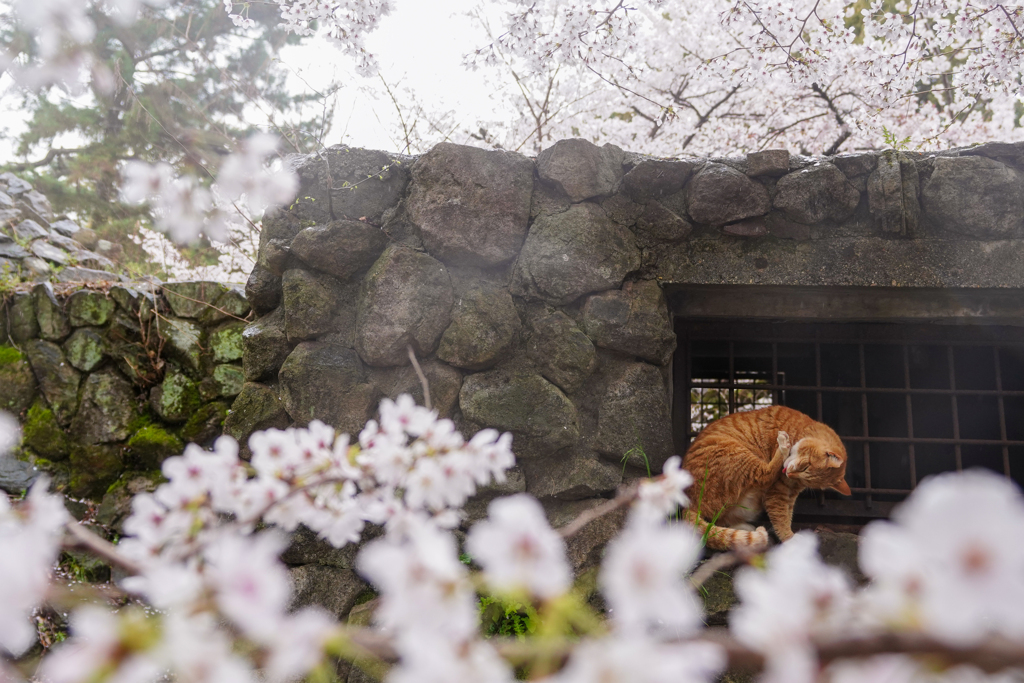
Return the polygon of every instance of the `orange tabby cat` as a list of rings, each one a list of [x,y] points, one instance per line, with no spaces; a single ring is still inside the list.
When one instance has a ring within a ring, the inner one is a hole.
[[[768,535],[763,526],[753,530],[748,523],[765,509],[778,538],[784,542],[793,536],[791,524],[795,500],[804,488],[830,488],[849,496],[851,491],[844,479],[847,455],[841,440],[831,428],[798,411],[780,405],[752,411],[735,413],[714,422],[700,433],[687,451],[684,466],[693,476],[695,482],[688,491],[691,503],[686,516],[703,534],[716,514],[719,515],[707,538],[707,547],[722,550],[746,546],[759,551],[768,548]]]

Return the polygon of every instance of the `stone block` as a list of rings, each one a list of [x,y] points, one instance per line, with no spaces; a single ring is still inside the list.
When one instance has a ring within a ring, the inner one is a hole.
[[[281,277],[274,274],[257,263],[251,272],[245,286],[245,296],[257,314],[262,315],[271,311],[279,306],[282,296],[282,284]]]
[[[689,221],[666,208],[659,202],[652,200],[646,206],[636,222],[636,231],[638,235],[646,237],[652,242],[676,242],[686,238],[691,233],[693,226]]]
[[[342,301],[341,283],[333,277],[320,273],[298,269],[292,269],[285,272],[282,278],[282,307],[284,311],[285,331],[290,342],[296,342],[314,338],[333,330],[334,316]]]
[[[593,197],[610,195],[623,175],[624,152],[619,148],[610,144],[599,147],[584,139],[575,138],[558,141],[540,152],[537,158],[537,170],[540,177],[563,190],[573,202],[579,202]]]
[[[0,345],[0,409],[15,415],[19,414],[30,406],[36,393],[37,381],[27,356],[11,346]]]
[[[760,237],[768,234],[769,230],[765,219],[759,216],[726,225],[721,228],[722,233],[727,235],[741,237]]]
[[[532,323],[532,333],[527,344],[528,357],[537,367],[541,375],[569,394],[578,390],[597,367],[596,349],[588,336],[563,312],[556,311],[535,319]]]
[[[109,444],[77,444],[72,446],[70,454],[70,479],[67,491],[72,497],[99,500],[103,497],[109,486],[117,480],[123,469],[123,458],[120,446]]]
[[[633,201],[644,204],[672,194],[682,189],[694,170],[695,164],[691,161],[645,159],[635,166],[622,177],[621,188]]]
[[[788,150],[782,149],[774,149],[772,150],[764,150],[747,154],[747,175],[753,177],[765,175],[774,176],[781,176],[789,173],[790,159],[790,154]]]
[[[125,313],[134,316],[142,322],[148,322],[153,316],[158,307],[154,293],[145,288],[125,285],[115,285],[110,288],[109,295]]]
[[[653,281],[628,282],[620,289],[594,295],[588,298],[583,308],[583,328],[595,345],[628,354],[661,365],[667,364],[676,345],[676,340],[664,295],[657,283]]]
[[[214,363],[226,363],[243,360],[243,331],[246,327],[246,323],[242,321],[232,321],[223,324],[208,333],[207,347]]]
[[[291,350],[285,329],[284,309],[280,308],[248,325],[242,333],[243,357],[243,365],[246,381],[257,381],[274,377]]]
[[[208,326],[227,320],[237,320],[246,317],[252,308],[246,298],[244,289],[237,286],[230,286],[216,301],[214,305],[199,315],[199,320],[201,324]]]
[[[459,370],[439,361],[431,359],[419,361],[430,391],[432,409],[437,411],[441,418],[451,418],[457,405],[463,378]],[[422,385],[412,365],[382,368],[368,368],[369,381],[374,384],[382,396],[395,399],[402,394],[410,394],[418,405],[425,405]]]
[[[49,341],[58,341],[68,335],[71,331],[68,319],[56,298],[51,283],[39,283],[33,288],[32,293],[35,303],[36,315],[40,331],[38,336]]]
[[[77,369],[83,372],[90,372],[99,366],[107,353],[107,342],[97,328],[82,327],[76,329],[63,344],[63,349],[69,363]]]
[[[533,185],[533,164],[529,159],[512,152],[481,149],[442,142],[418,159],[412,171],[413,180],[405,207],[410,218],[419,228],[423,244],[432,256],[450,265],[491,266],[507,262],[517,255],[527,231]]]
[[[410,345],[419,358],[428,356],[436,350],[442,335],[449,325],[454,294],[449,274],[442,264],[430,256],[405,247],[393,245],[389,246],[367,274],[360,297],[356,325],[356,349],[367,364],[377,366],[405,365],[409,362],[407,349]]]
[[[39,336],[40,329],[36,312],[35,299],[29,292],[13,292],[5,303],[6,313],[6,332],[14,342],[20,343],[29,341]]]
[[[170,356],[197,374],[201,369],[201,357],[203,350],[203,331],[198,325],[190,321],[186,320],[161,316],[153,327],[163,339],[165,343],[164,351]]]
[[[216,301],[226,292],[226,286],[220,283],[209,281],[183,281],[166,283],[161,286],[164,297],[175,316],[182,318],[197,318],[216,303]]]
[[[592,454],[576,452],[572,449],[568,449],[542,461],[524,460],[522,464],[527,476],[527,492],[538,498],[555,498],[561,500],[579,500],[604,496],[615,491],[623,479],[621,466],[604,461]]]
[[[69,322],[73,327],[92,326],[103,326],[108,322],[116,307],[115,301],[108,297],[103,292],[90,290],[78,290],[68,298],[67,305]]]
[[[357,597],[369,588],[368,584],[359,577],[353,570],[321,565],[311,564],[290,568],[288,572],[292,589],[288,610],[297,610],[304,607],[317,606],[339,619],[346,617],[354,605]]]
[[[936,230],[976,239],[998,240],[1021,237],[1024,233],[1024,174],[996,160],[978,156],[961,157],[935,157],[933,173],[920,190],[925,224]]]
[[[303,342],[294,348],[279,370],[281,394],[286,411],[298,425],[303,426],[316,419],[350,434],[358,434],[376,409],[379,397],[377,389],[367,381],[366,371],[355,351],[329,343],[319,342]]]
[[[578,418],[574,405],[558,388],[537,374],[510,374],[501,370],[469,375],[464,379],[460,394],[459,403],[465,418],[479,425],[513,433],[513,450],[519,458],[543,457],[576,443],[579,436]]]
[[[175,423],[182,423],[188,420],[201,405],[201,401],[198,386],[192,379],[180,372],[167,372],[160,385],[154,386],[150,392],[150,405],[154,411],[164,422]]]
[[[34,340],[25,343],[24,351],[30,362],[41,391],[62,426],[69,424],[78,407],[78,393],[81,375],[66,359],[60,347],[49,341]]]
[[[437,350],[438,358],[456,367],[472,370],[481,370],[491,367],[504,358],[517,341],[521,323],[510,294],[504,288],[476,283],[457,290],[456,302],[452,310],[452,322],[444,332]]]
[[[777,182],[774,206],[783,212],[788,219],[801,223],[812,224],[828,221],[840,222],[850,216],[856,208],[860,200],[860,194],[837,167],[827,162],[820,162],[784,176]]]
[[[111,443],[125,440],[131,433],[130,426],[138,416],[134,389],[114,368],[91,373],[85,379],[82,384],[80,405],[71,423],[69,433],[77,443],[89,444]]]
[[[29,409],[22,423],[24,444],[36,454],[52,461],[59,461],[68,457],[69,451],[69,443],[65,432],[57,421],[53,411],[46,407],[45,401],[36,400]]]
[[[300,186],[293,213],[299,218],[323,224],[333,220],[364,220],[374,225],[381,225],[383,213],[401,200],[409,180],[408,158],[379,151],[352,148],[342,145],[335,145],[324,151],[300,157],[295,167],[300,179]]]
[[[301,230],[291,242],[290,252],[312,268],[342,280],[347,280],[370,267],[380,255],[387,243],[387,236],[380,228],[361,221],[333,221],[324,225],[311,226]]]
[[[765,186],[737,170],[720,163],[707,163],[687,185],[688,203],[688,213],[693,220],[699,223],[718,226],[767,213],[771,207],[771,203],[768,192]]]
[[[283,403],[275,390],[267,385],[249,382],[244,385],[241,391],[232,404],[230,412],[223,422],[223,433],[235,438],[244,449],[251,434],[256,431],[274,428],[281,429],[288,427],[290,420]]]
[[[538,218],[534,223],[524,245],[513,276],[512,294],[542,299],[554,305],[562,305],[570,303],[585,294],[619,287],[626,275],[640,267],[640,253],[634,236],[627,228],[612,221],[598,205],[587,203],[575,205],[563,213]]]
[[[598,431],[594,446],[606,459],[649,471],[654,475],[659,474],[664,463],[673,453],[673,445],[668,394],[661,372],[653,366],[643,363],[634,363],[623,366],[609,382],[599,408]]]

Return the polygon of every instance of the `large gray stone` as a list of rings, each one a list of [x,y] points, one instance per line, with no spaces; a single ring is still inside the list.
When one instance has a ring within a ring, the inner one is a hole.
[[[274,428],[281,429],[288,427],[290,421],[283,402],[276,391],[267,385],[249,382],[244,385],[241,391],[232,404],[230,412],[224,421],[223,430],[225,434],[234,438],[244,449],[251,434],[256,431]]]
[[[442,336],[437,352],[438,358],[454,366],[471,370],[482,370],[492,366],[504,357],[517,341],[521,323],[511,296],[504,288],[477,283],[457,290],[456,303],[452,310],[452,321]]]
[[[34,240],[40,238],[44,238],[48,236],[48,230],[35,221],[27,218],[14,227],[14,232],[17,237],[23,240]]]
[[[346,569],[355,569],[355,557],[359,549],[359,544],[348,544],[340,548],[336,548],[327,541],[319,537],[317,533],[303,525],[299,525],[290,535],[289,546],[281,553],[281,561],[288,565],[318,565]]]
[[[96,328],[76,328],[62,346],[67,359],[75,368],[84,372],[90,372],[100,365],[107,351],[107,342]]]
[[[743,173],[723,164],[709,163],[688,183],[688,213],[696,222],[711,225],[721,225],[754,216],[766,214],[772,208],[768,192],[764,185],[751,179]]]
[[[583,326],[586,333],[596,345],[632,355],[659,365],[667,365],[676,346],[676,338],[672,328],[666,300],[662,291],[655,281],[645,280],[626,283],[621,290],[614,290],[594,295],[588,298],[583,308]]]
[[[566,554],[576,576],[600,565],[607,543],[619,534],[625,523],[627,510],[623,508],[600,517],[586,525],[566,543]],[[549,498],[542,501],[545,511],[552,526],[557,529],[570,523],[583,514],[607,501],[600,498],[569,501]]]
[[[695,165],[692,161],[645,159],[623,176],[621,184],[622,189],[633,201],[643,204],[680,191],[692,173]]]
[[[640,254],[634,235],[626,228],[612,221],[600,207],[592,203],[577,204],[563,213],[539,217],[534,223],[523,247],[513,278],[512,294],[540,298],[558,306],[572,302],[584,294],[619,287],[628,273],[637,269],[640,264]]]
[[[451,418],[458,403],[459,394],[462,384],[462,372],[437,360],[420,361],[422,372],[426,378],[431,398],[431,406],[442,418]],[[410,394],[418,405],[425,405],[422,383],[411,364],[402,367],[370,368],[368,374],[370,380],[384,397],[395,399],[402,394]]]
[[[166,283],[161,287],[165,297],[174,315],[183,318],[197,318],[216,303],[226,290],[226,286],[220,283],[209,281],[182,281]]]
[[[69,257],[65,251],[42,240],[36,240],[30,245],[30,249],[36,257],[56,264],[60,266],[68,265]]]
[[[290,252],[313,268],[342,280],[348,279],[372,265],[387,244],[387,237],[380,228],[361,221],[335,221],[322,225],[318,225],[305,228],[298,233],[291,243]]]
[[[747,174],[752,177],[764,175],[782,175],[788,173],[790,165],[790,153],[782,148],[775,150],[763,150],[747,154]]]
[[[19,495],[31,486],[41,474],[34,466],[27,462],[11,457],[0,456],[0,490],[13,495]]]
[[[374,225],[381,225],[383,212],[398,203],[404,192],[409,179],[408,158],[377,151],[352,148],[342,145],[335,145],[326,150],[298,158],[296,166],[300,181],[299,193],[291,211],[299,218],[322,224],[334,220],[365,220]]]
[[[25,343],[24,352],[28,357],[41,391],[62,426],[69,424],[78,406],[78,390],[82,375],[67,362],[60,347],[49,341],[32,340]]]
[[[840,222],[852,214],[860,200],[860,194],[837,167],[827,162],[820,162],[789,174],[779,179],[774,202],[775,207],[783,211],[787,218],[800,223],[813,224],[828,220],[836,222]]]
[[[595,347],[591,341],[566,314],[560,311],[555,312],[535,319],[532,323],[532,334],[527,344],[528,355],[543,376],[566,392],[571,393],[579,389],[597,367],[597,359]]]
[[[23,259],[30,256],[30,252],[19,244],[12,242],[4,242],[0,244],[0,257],[4,257],[10,259]]]
[[[579,435],[576,410],[572,403],[559,389],[539,375],[529,374],[509,374],[499,369],[465,377],[460,394],[460,405],[465,418],[479,425],[513,433],[513,451],[521,458],[543,457],[575,443]]]
[[[201,328],[191,321],[161,316],[154,326],[165,343],[164,350],[172,357],[193,371],[198,373],[201,369],[201,355],[203,351],[203,332]]]
[[[291,342],[307,340],[328,332],[333,328],[335,312],[341,301],[341,284],[334,278],[324,274],[298,269],[292,269],[285,272],[282,278],[283,304],[286,335]]]
[[[667,390],[661,372],[653,366],[643,363],[625,364],[610,381],[599,408],[598,433],[593,446],[607,459],[650,471],[653,476],[660,473],[665,460],[673,454],[672,432]]]
[[[71,331],[68,320],[56,298],[51,284],[47,282],[36,285],[32,291],[35,302],[36,315],[40,331],[38,336],[49,341],[57,341],[67,336]]]
[[[257,381],[273,378],[292,349],[286,334],[284,308],[279,308],[272,313],[249,324],[242,333],[243,357],[243,365],[246,381]]]
[[[367,274],[360,297],[356,326],[356,349],[367,364],[378,366],[404,365],[409,362],[407,347],[411,346],[418,357],[428,356],[435,351],[442,335],[449,324],[454,294],[449,274],[442,264],[430,256],[402,246],[393,245],[388,247]]]
[[[30,364],[27,358],[15,348],[7,346],[0,346],[0,409],[15,415],[19,414],[30,406],[35,395],[37,382]]]
[[[158,307],[154,291],[156,287],[151,290],[143,286],[114,285],[110,288],[109,295],[125,313],[134,316],[142,322],[148,322],[153,316]]]
[[[232,321],[223,324],[212,330],[208,334],[206,347],[214,363],[228,363],[243,360],[243,332],[246,327],[245,321]]]
[[[57,281],[64,283],[71,282],[116,282],[124,278],[116,274],[106,271],[74,266],[76,267],[67,267],[60,271],[56,277]]]
[[[373,414],[379,395],[376,388],[366,380],[366,372],[358,356],[353,350],[324,342],[304,342],[295,347],[282,366],[279,372],[282,399],[288,413],[297,424],[304,426],[316,418],[342,432],[357,434]]]
[[[680,241],[688,236],[692,230],[692,226],[690,222],[666,208],[659,202],[653,200],[646,205],[643,212],[636,221],[636,231],[638,235],[647,238],[646,242],[654,243],[663,241],[672,242]]]
[[[6,330],[0,330],[0,332],[6,332],[14,342],[25,342],[36,338],[39,334],[39,328],[35,305],[35,298],[28,292],[13,292],[0,310],[0,315],[6,307]]]
[[[617,183],[623,176],[622,166],[625,155],[621,149],[609,143],[600,148],[585,139],[574,138],[558,141],[550,147],[541,151],[537,158],[537,170],[541,178],[554,184],[565,192],[573,202],[579,202],[589,198],[611,194]]]
[[[314,564],[309,564],[288,569],[293,592],[287,609],[294,610],[309,606],[316,606],[322,608],[338,619],[345,618],[354,605],[357,597],[370,587],[353,570]]]
[[[168,372],[159,386],[154,386],[150,392],[150,404],[154,411],[163,421],[171,423],[182,423],[188,420],[199,408],[201,404],[200,394],[196,383],[181,372]]]
[[[898,154],[894,152],[886,152],[877,157],[877,168],[868,176],[867,189],[869,208],[876,225],[882,233],[897,236],[905,233],[902,181]]]
[[[448,143],[440,143],[417,161],[412,172],[413,182],[405,205],[410,218],[420,229],[420,234],[428,252],[445,263],[454,265],[491,266],[509,261],[518,253],[527,231],[533,184],[533,165],[529,159],[515,153],[495,150],[491,151]]]
[[[126,380],[114,369],[109,369],[90,374],[82,384],[81,401],[77,412],[70,425],[70,434],[78,442],[88,444],[110,443],[125,440],[130,434],[129,425],[138,415],[135,405],[135,394],[130,383]]]
[[[589,453],[581,453],[570,450],[541,461],[525,460],[523,464],[527,477],[527,492],[538,498],[556,498],[562,500],[578,500],[602,496],[615,491],[623,479],[621,466],[604,461]]]
[[[1024,178],[1020,172],[996,160],[976,156],[966,157],[938,157],[934,159],[934,170],[922,188],[921,197],[926,223],[940,230],[980,239],[1002,239],[1020,237],[1024,232]]]
[[[244,288],[235,285],[228,288],[216,301],[213,306],[201,313],[199,317],[200,323],[207,326],[230,319],[237,320],[245,318],[250,311],[251,307],[245,295]]]
[[[70,324],[75,327],[88,326],[101,326],[106,324],[116,307],[115,301],[107,297],[103,292],[90,290],[79,290],[70,296],[67,302],[68,315]]]
[[[463,507],[462,528],[469,528],[473,524],[487,517],[489,504],[496,498],[508,496],[526,492],[526,476],[521,465],[516,465],[505,471],[505,480],[501,482],[493,482],[486,486],[478,487],[476,495],[470,498]]]
[[[245,296],[257,314],[264,314],[276,308],[280,303],[282,295],[282,285],[280,276],[276,275],[257,263],[251,272],[245,286]]]

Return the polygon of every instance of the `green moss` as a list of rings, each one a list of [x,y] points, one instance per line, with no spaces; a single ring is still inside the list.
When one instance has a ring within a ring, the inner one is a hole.
[[[123,468],[123,462],[120,446],[107,444],[85,445],[73,444],[71,450],[70,457],[71,469],[68,487],[69,493],[75,497],[99,499],[113,481],[119,477]]]
[[[60,556],[59,565],[62,570],[80,582],[97,583],[108,582],[111,577],[111,570],[110,566],[86,552],[80,551],[63,551]]]
[[[165,420],[173,422],[184,422],[201,406],[201,399],[196,383],[183,374],[175,372],[167,375],[158,390],[154,392],[153,408]]]
[[[209,345],[212,351],[214,361],[220,363],[228,363],[232,361],[241,359],[243,354],[242,333],[245,328],[245,323],[231,323],[211,333],[209,339]]]
[[[205,444],[211,441],[221,434],[223,430],[223,423],[230,409],[226,402],[216,401],[203,406],[193,413],[181,430],[181,438],[187,442]]]
[[[27,412],[23,424],[23,442],[37,453],[51,460],[60,460],[68,457],[69,449],[67,437],[57,421],[53,411],[48,408],[43,401],[37,399],[30,407]]]
[[[164,459],[181,453],[184,449],[184,444],[179,438],[161,427],[154,425],[149,425],[137,431],[128,441],[127,445],[138,464],[146,468],[157,468]]]
[[[25,356],[17,349],[11,346],[5,345],[0,345],[0,366],[14,363],[25,359]]]

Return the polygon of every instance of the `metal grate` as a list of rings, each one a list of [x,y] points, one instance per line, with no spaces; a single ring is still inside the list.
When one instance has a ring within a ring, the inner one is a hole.
[[[987,467],[1024,484],[1024,328],[906,324],[850,324],[765,323],[742,321],[720,322],[678,321],[679,343],[674,365],[676,386],[691,397],[688,414],[685,405],[674,404],[677,446],[681,452],[711,420],[729,413],[774,404],[790,406],[832,426],[844,441],[849,455],[847,479],[854,493],[852,500],[830,493],[806,492],[797,506],[797,518],[839,521],[885,516],[928,474],[974,467]]]

